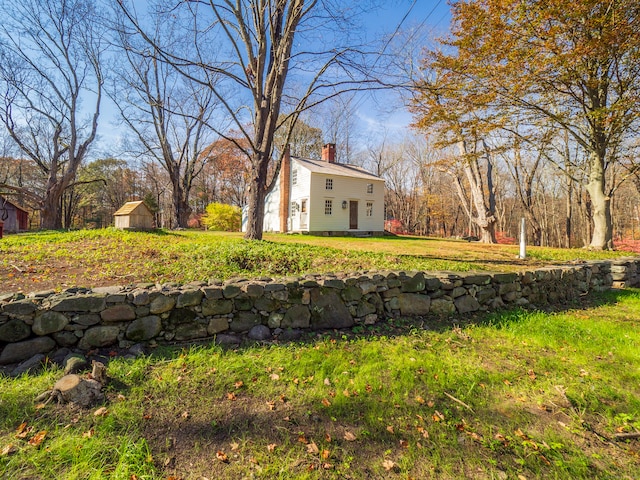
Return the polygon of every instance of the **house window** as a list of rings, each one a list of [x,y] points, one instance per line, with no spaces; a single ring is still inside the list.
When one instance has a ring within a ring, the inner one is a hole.
[[[367,202],[366,205],[366,216],[368,217],[372,217],[373,209],[373,202]]]
[[[332,215],[332,200],[325,200],[325,215]]]
[[[295,202],[291,202],[291,209],[292,215],[295,215],[297,213],[298,209],[298,204],[294,201]]]
[[[292,177],[291,181],[292,185],[296,185],[297,183],[297,169],[293,169],[295,170],[292,170]]]
[[[367,184],[367,188],[366,192],[369,194],[372,194],[373,192],[373,184]]]
[[[333,179],[329,178],[326,180],[325,186],[326,190],[332,190],[333,188]]]

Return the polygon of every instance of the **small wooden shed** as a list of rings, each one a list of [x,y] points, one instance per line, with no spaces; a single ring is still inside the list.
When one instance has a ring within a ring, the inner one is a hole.
[[[115,224],[115,228],[137,230],[150,230],[154,228],[154,216],[153,214],[143,201],[126,202],[121,208],[116,211],[114,215]]]
[[[0,196],[0,221],[4,222],[4,232],[16,232],[28,230],[28,212],[22,208],[16,205],[5,198]]]

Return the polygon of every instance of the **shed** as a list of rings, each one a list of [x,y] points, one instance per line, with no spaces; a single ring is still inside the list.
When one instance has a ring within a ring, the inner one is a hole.
[[[115,227],[120,229],[141,230],[149,230],[154,228],[154,215],[143,201],[126,202],[123,206],[114,213]]]
[[[28,212],[24,209],[11,202],[0,195],[0,221],[4,222],[4,232],[16,232],[28,230]]]

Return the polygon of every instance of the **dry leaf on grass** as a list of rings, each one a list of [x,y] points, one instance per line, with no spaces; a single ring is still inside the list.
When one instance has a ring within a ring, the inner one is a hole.
[[[392,460],[387,459],[382,462],[382,464],[383,468],[387,471],[390,471],[394,469],[396,465]]]
[[[217,451],[216,454],[216,458],[220,461],[224,463],[228,463],[229,461],[228,456],[222,451]]]
[[[315,443],[315,442],[312,441],[306,445],[307,451],[308,453],[313,454],[317,454],[319,453],[319,449]]]
[[[105,407],[101,407],[94,411],[94,416],[105,416],[109,413],[107,408]]]
[[[28,441],[29,445],[35,446],[36,447],[40,446],[47,434],[47,431],[40,431],[35,435]]]
[[[0,452],[0,456],[9,456],[19,451],[18,447],[13,444],[7,444]]]
[[[356,436],[351,432],[350,431],[346,431],[343,438],[348,441],[354,441],[356,440]]]

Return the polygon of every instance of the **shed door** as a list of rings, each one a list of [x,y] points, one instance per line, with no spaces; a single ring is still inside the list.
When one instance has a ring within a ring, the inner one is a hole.
[[[351,201],[349,202],[350,206],[349,223],[349,228],[352,229],[358,229],[358,201]]]

